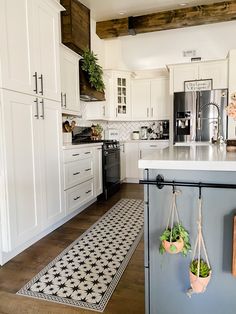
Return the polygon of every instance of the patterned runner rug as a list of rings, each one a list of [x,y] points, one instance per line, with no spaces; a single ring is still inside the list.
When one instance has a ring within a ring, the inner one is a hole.
[[[21,289],[16,293],[18,294],[51,301],[102,312],[118,283],[131,257],[143,234],[143,200],[123,199],[117,203],[91,227],[86,231],[31,280]]]

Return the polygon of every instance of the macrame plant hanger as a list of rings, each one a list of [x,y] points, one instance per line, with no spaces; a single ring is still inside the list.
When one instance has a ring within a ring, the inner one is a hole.
[[[172,241],[172,235],[174,223],[175,216],[176,217],[176,221],[179,227],[180,222],[179,220],[179,216],[176,203],[176,195],[178,195],[180,193],[177,189],[176,191],[174,183],[173,181],[172,192],[172,200],[171,207],[167,223],[166,227],[166,231],[169,227],[171,229],[170,240],[171,243]],[[179,230],[180,232],[180,229]]]
[[[193,261],[197,259],[197,275],[195,279],[191,282],[191,287],[187,292],[187,294],[190,298],[193,293],[203,293],[206,289],[206,287],[209,282],[211,274],[211,270],[210,273],[207,280],[201,280],[207,278],[201,278],[200,275],[201,249],[202,250],[205,256],[205,260],[207,264],[207,266],[211,269],[205,243],[202,232],[202,202],[201,187],[199,186],[198,210],[198,211],[198,217],[197,224],[198,232],[192,256],[192,261]]]
[[[165,231],[170,230],[170,236],[169,241],[165,240],[162,241],[162,245],[165,251],[171,254],[176,254],[180,252],[182,252],[184,246],[184,242],[182,238],[173,241],[173,229],[176,222],[177,227],[179,230],[179,234],[181,234],[180,223],[179,216],[176,203],[176,196],[181,192],[177,190],[176,191],[174,180],[172,186],[173,188],[172,199],[168,218],[166,227]]]

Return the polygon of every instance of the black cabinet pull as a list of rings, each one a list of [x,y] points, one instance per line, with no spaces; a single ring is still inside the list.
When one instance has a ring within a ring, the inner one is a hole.
[[[79,172],[75,172],[77,173],[73,173],[73,175],[77,175],[81,173]]]
[[[72,154],[72,156],[79,156],[81,154],[78,153],[76,154]]]
[[[79,196],[78,196],[73,199],[76,200],[77,200],[81,197]]]
[[[39,116],[43,118],[41,119],[45,119],[45,111],[44,104],[44,100],[43,98],[40,102],[42,105],[42,115]]]
[[[90,171],[92,169],[90,168],[86,169],[84,170],[86,171]]]
[[[34,101],[36,104],[36,114],[33,116],[36,117],[38,120],[39,118],[39,112],[38,103],[38,99],[37,97]]]
[[[85,193],[87,194],[91,192],[91,190],[89,190]]]
[[[37,78],[37,72],[35,72],[33,76],[35,79],[35,89],[33,91],[37,94],[38,93],[38,89]]]
[[[83,154],[90,154],[92,152],[88,151],[90,152],[86,152]]]
[[[43,87],[43,75],[42,73],[39,77],[39,78],[41,81],[41,90],[39,92],[42,96],[44,92]]]

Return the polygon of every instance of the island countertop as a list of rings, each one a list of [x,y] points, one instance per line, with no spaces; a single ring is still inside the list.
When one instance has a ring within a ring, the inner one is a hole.
[[[208,145],[202,145],[180,146],[171,146],[164,149],[154,150],[139,160],[139,169],[164,169],[187,170],[197,170],[220,171],[236,171],[236,152],[227,152],[225,144],[218,145],[210,144]]]

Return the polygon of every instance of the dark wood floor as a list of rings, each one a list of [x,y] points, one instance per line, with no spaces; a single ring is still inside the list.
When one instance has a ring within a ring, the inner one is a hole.
[[[83,310],[79,308],[61,305],[59,304],[16,295],[15,293],[64,249],[94,223],[121,198],[128,198],[143,199],[143,186],[136,184],[123,184],[120,191],[112,197],[106,202],[99,201],[92,205],[74,218],[20,254],[0,268],[0,314],[16,314],[20,313],[29,314],[52,314],[56,313],[77,314],[81,314],[96,313],[93,311]],[[143,241],[141,241],[131,259],[117,287],[107,305],[104,314],[144,314],[144,280]]]

